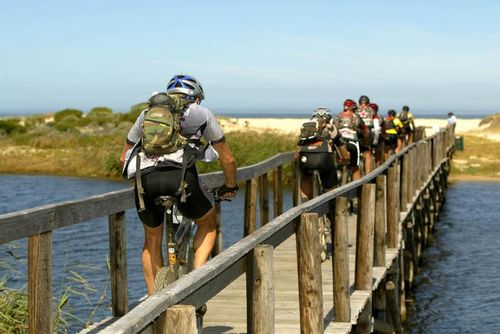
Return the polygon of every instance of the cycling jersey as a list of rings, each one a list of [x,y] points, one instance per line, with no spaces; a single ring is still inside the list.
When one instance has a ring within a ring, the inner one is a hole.
[[[363,121],[358,114],[347,112],[341,112],[334,122],[340,134],[345,140],[358,141],[361,130],[365,125]]]
[[[403,125],[399,119],[398,118],[390,117],[386,117],[384,121],[385,129],[385,133],[388,134],[396,134],[400,133],[403,127]]]

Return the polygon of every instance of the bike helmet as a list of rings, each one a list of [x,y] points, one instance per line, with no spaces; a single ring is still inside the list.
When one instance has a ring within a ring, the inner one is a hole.
[[[185,94],[192,98],[200,98],[202,101],[204,98],[204,92],[202,87],[199,81],[194,77],[190,75],[179,74],[174,76],[169,82],[167,86],[167,93],[180,93]]]
[[[318,118],[320,117],[326,119],[330,119],[332,118],[330,110],[326,107],[318,107],[313,111],[312,118]]]
[[[363,95],[361,96],[360,97],[358,102],[361,104],[363,102],[367,103],[365,104],[370,104],[370,99],[367,97],[369,96]]]
[[[369,106],[373,111],[378,112],[379,108],[377,104],[375,103],[370,103]]]
[[[406,112],[410,110],[409,107],[405,105],[405,106],[402,107],[402,110]]]
[[[347,109],[351,110],[355,110],[357,107],[356,102],[350,99],[346,99],[348,100],[345,100],[344,105],[344,110],[348,110]]]
[[[396,115],[396,111],[392,109],[390,110],[388,110],[388,115],[391,116],[395,117]]]

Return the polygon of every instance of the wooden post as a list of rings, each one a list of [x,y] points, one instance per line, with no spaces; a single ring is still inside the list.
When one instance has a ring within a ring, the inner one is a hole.
[[[160,316],[155,324],[155,334],[192,334],[196,333],[196,318],[195,307],[192,305],[172,305]]]
[[[371,300],[373,269],[374,236],[375,204],[375,198],[376,188],[375,184],[363,184],[361,188],[361,204],[357,222],[356,254],[355,275],[355,289],[369,291],[370,295],[370,300],[368,304],[369,311],[367,312],[370,316],[363,319],[359,318],[356,328],[356,333],[370,333],[371,329]]]
[[[386,175],[379,175],[376,179],[375,218],[374,243],[374,266],[382,267],[386,267],[386,218],[387,214],[386,207]],[[374,318],[385,321],[386,298],[385,289],[379,287],[374,293],[373,298],[373,308]]]
[[[385,254],[386,256],[386,218],[387,214],[386,209],[386,175],[379,175],[376,179],[376,192],[375,217],[374,240],[374,266],[385,267],[386,263]]]
[[[402,169],[401,174],[401,181],[400,188],[401,186],[400,197],[400,210],[404,212],[408,211],[407,210],[408,198],[408,192],[409,170],[409,156],[407,152],[402,158],[403,158]]]
[[[388,168],[387,183],[387,203],[386,207],[387,213],[387,248],[398,248],[399,218],[399,188],[399,165],[396,165]]]
[[[348,243],[348,202],[347,197],[336,197],[335,216],[332,240],[334,241],[333,247],[334,247],[332,256],[334,291],[334,309],[335,313],[334,322],[350,322],[351,317],[350,300],[349,266]]]
[[[387,294],[387,302],[388,310],[391,316],[393,328],[397,334],[403,334],[399,309],[398,307],[397,292],[396,286],[393,281],[389,280],[386,283],[385,287]]]
[[[301,178],[299,166],[298,162],[294,160],[292,163],[293,177],[293,205],[294,207],[300,204],[301,200],[300,199],[301,196],[300,191],[300,178]]]
[[[297,244],[299,295],[301,333],[305,334],[314,333],[323,333],[324,328],[323,321],[323,305],[322,282],[321,262],[319,246],[319,228],[318,215],[315,213],[303,213],[297,225],[297,235],[296,240]]]
[[[215,204],[216,216],[216,238],[214,248],[212,252],[212,257],[213,257],[219,254],[223,251],[223,244],[222,225],[221,206],[220,202],[216,202]]]
[[[269,199],[268,182],[268,178],[267,174],[264,174],[259,177],[260,200],[260,211],[261,227],[269,222]]]
[[[112,306],[112,312],[113,316],[122,316],[128,312],[128,292],[127,269],[126,246],[126,236],[125,211],[110,215],[109,216],[109,233],[110,255],[111,284]]]
[[[253,302],[252,333],[274,333],[274,287],[273,264],[273,247],[270,245],[259,245],[254,250],[254,277]]]
[[[244,237],[252,233],[256,230],[256,212],[257,192],[258,184],[256,178],[246,181],[245,194],[245,201],[244,224]]]
[[[282,214],[283,212],[283,196],[282,173],[282,166],[278,166],[274,171],[273,180],[273,186],[274,212],[274,216],[275,218]]]
[[[28,330],[30,334],[48,334],[52,333],[51,305],[52,301],[52,273],[51,269],[52,263],[52,231],[47,232],[28,237]]]
[[[371,184],[363,184],[361,194],[361,204],[357,222],[356,255],[355,282],[355,286],[356,290],[372,290],[372,277],[373,255],[374,218],[375,208],[375,185]]]
[[[407,275],[407,272],[405,272],[405,260],[404,249],[403,246],[400,250],[399,255],[399,295],[400,313],[402,318],[406,320],[406,308],[405,287],[405,275]]]

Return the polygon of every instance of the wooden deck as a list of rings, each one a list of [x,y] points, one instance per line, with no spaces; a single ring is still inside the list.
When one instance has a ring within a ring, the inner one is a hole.
[[[275,308],[275,333],[300,333],[300,323],[296,245],[295,236],[292,236],[274,250]],[[242,275],[207,303],[208,310],[204,318],[204,333],[247,333],[246,312],[246,276]],[[354,291],[351,297],[351,323],[334,323],[333,296],[333,286],[332,263],[331,256],[322,266],[323,294],[323,305],[325,333],[350,333],[352,324],[356,324],[358,317],[366,306],[369,295],[366,291]],[[356,216],[350,216],[349,221],[349,257],[351,290],[353,289],[355,260]],[[385,276],[387,271],[397,256],[397,249],[388,249],[386,253],[386,267],[374,267],[373,271],[374,283],[374,290]]]

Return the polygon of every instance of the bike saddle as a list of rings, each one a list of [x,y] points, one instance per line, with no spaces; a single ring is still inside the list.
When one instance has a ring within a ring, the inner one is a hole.
[[[166,195],[164,196],[160,196],[155,198],[154,200],[154,204],[157,205],[168,206],[172,206],[175,202],[176,204],[176,198],[173,196]]]

